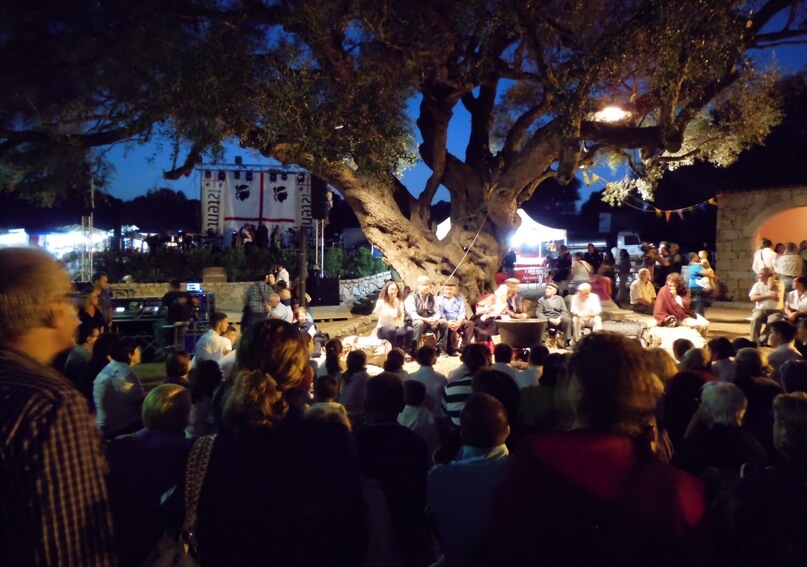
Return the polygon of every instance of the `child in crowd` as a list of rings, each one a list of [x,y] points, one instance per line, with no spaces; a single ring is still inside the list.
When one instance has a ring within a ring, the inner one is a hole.
[[[418,434],[427,444],[430,463],[432,462],[433,455],[439,444],[437,428],[434,416],[423,404],[426,398],[426,388],[423,383],[413,380],[406,380],[404,384],[404,391],[405,407],[398,416],[398,423]]]
[[[317,377],[314,383],[314,403],[308,408],[307,412],[315,412],[321,410],[325,410],[340,413],[347,417],[347,411],[344,405],[335,401],[339,392],[339,385],[337,379],[332,376],[326,375]]]
[[[679,364],[683,358],[683,357],[686,352],[694,347],[694,344],[690,340],[686,339],[678,339],[673,342],[672,348],[674,357]]]
[[[720,337],[711,340],[706,344],[711,356],[712,361],[710,369],[711,373],[717,376],[723,382],[733,382],[735,376],[733,359],[734,351],[730,341],[724,337]]]
[[[394,348],[388,353],[383,366],[383,371],[395,374],[405,381],[409,378],[409,374],[403,367],[405,360],[405,354],[403,350],[398,348]]]
[[[513,359],[514,353],[513,347],[504,343],[496,344],[493,352],[494,358],[494,363],[491,368],[505,373],[514,379],[518,373],[517,369],[510,365]]]

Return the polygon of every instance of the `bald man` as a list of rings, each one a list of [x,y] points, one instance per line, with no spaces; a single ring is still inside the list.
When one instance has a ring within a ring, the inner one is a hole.
[[[418,276],[416,291],[407,296],[404,302],[404,309],[413,329],[413,350],[419,349],[421,339],[424,332],[435,332],[437,347],[441,356],[447,356],[446,352],[448,325],[441,312],[435,297],[431,290],[432,280],[426,276]]]
[[[68,380],[49,366],[58,353],[72,347],[79,322],[73,302],[71,281],[63,266],[44,251],[31,248],[0,248],[0,326],[4,330],[0,342],[0,482],[0,508],[4,526],[0,531],[0,563],[7,565],[55,565],[88,566],[113,564],[111,519],[104,479],[106,465],[97,428],[85,400]]]

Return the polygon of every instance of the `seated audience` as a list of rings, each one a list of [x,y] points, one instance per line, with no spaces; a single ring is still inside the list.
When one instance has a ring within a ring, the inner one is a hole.
[[[210,314],[209,319],[210,329],[202,335],[196,345],[195,350],[195,355],[192,362],[192,366],[194,367],[204,360],[210,360],[219,361],[232,350],[231,342],[222,336],[229,327],[227,316],[224,312],[217,311]]]
[[[369,423],[356,431],[355,440],[359,455],[362,476],[378,481],[387,499],[397,539],[402,555],[407,562],[413,563],[430,558],[430,538],[425,516],[426,494],[426,478],[430,463],[426,441],[396,421],[405,406],[403,382],[397,375],[384,372],[367,380],[366,389],[365,410]]]
[[[269,319],[252,324],[242,335],[238,351],[237,372],[224,402],[221,430],[216,438],[199,503],[197,532],[199,553],[206,565],[265,565],[269,552],[272,565],[300,565],[337,566],[360,564],[364,545],[364,506],[358,466],[346,429],[327,420],[304,419],[304,408],[313,377],[312,371],[306,363],[309,353],[299,331],[294,325],[283,321]]]
[[[510,427],[510,434],[506,442],[511,451],[524,436],[525,430],[518,417],[518,412],[520,404],[520,390],[513,380],[503,372],[490,368],[478,371],[474,376],[472,382],[472,392],[479,392],[489,394],[498,400],[506,410]]]
[[[543,371],[537,385],[529,386],[520,390],[520,402],[518,415],[520,420],[528,430],[539,431],[549,431],[555,429],[559,423],[559,418],[556,401],[556,387],[559,381],[567,373],[567,356],[559,353],[552,353],[547,356],[543,365]]]
[[[430,463],[439,444],[437,427],[435,418],[431,411],[425,407],[424,402],[426,398],[426,386],[422,383],[411,379],[404,382],[404,389],[405,407],[398,416],[397,420],[399,424],[413,431],[426,442]]]
[[[525,440],[514,457],[495,498],[489,564],[502,565],[595,565],[604,561],[614,565],[644,565],[651,556],[657,563],[680,565],[701,557],[699,530],[705,513],[704,486],[699,480],[657,459],[654,455],[655,439],[655,414],[662,395],[662,385],[649,366],[640,345],[618,334],[597,332],[582,340],[572,358],[570,397],[575,420],[572,431],[541,433]]]
[[[189,375],[191,364],[190,355],[185,351],[170,350],[166,356],[165,365],[166,378],[164,384],[176,384],[187,388],[190,384],[189,379]]]
[[[332,411],[342,414],[346,417],[348,416],[346,408],[342,404],[335,401],[339,392],[339,385],[336,378],[329,375],[315,377],[314,386],[314,403],[308,408],[307,412],[323,410]]]
[[[361,350],[354,350],[348,353],[346,361],[346,370],[338,377],[339,385],[339,394],[336,401],[344,406],[354,425],[364,415],[365,387],[369,376],[366,370],[366,363],[367,357],[365,352]]]
[[[765,267],[758,273],[758,280],[752,287],[749,293],[749,298],[755,303],[751,318],[751,325],[750,340],[762,344],[766,342],[767,336],[761,340],[760,335],[763,325],[767,327],[766,336],[769,332],[770,324],[784,317],[783,308],[783,298],[779,284],[772,269]]]
[[[719,378],[721,382],[733,382],[735,377],[734,363],[732,359],[734,352],[730,341],[724,337],[721,337],[710,340],[707,344],[707,348],[710,354],[712,362],[710,368],[710,372]]]
[[[638,271],[638,278],[630,284],[630,306],[633,311],[649,315],[653,315],[654,306],[657,294],[655,288],[650,280],[650,272],[647,268],[643,268]]]
[[[327,341],[325,348],[325,363],[318,368],[317,376],[322,376],[327,375],[336,378],[344,371],[344,365],[341,358],[344,349],[340,340],[335,338]]]
[[[740,467],[746,463],[764,467],[768,459],[767,453],[751,431],[741,428],[747,405],[747,400],[741,390],[732,383],[712,382],[704,385],[701,392],[699,409],[695,412],[685,435],[685,440],[674,459],[674,463],[684,470],[702,478],[711,489],[712,495],[721,487],[730,486],[740,478]]]
[[[674,375],[678,373],[678,369],[672,356],[665,350],[659,347],[651,348],[646,351],[652,371],[662,382],[665,386]]]
[[[442,407],[443,414],[450,418],[456,428],[460,426],[460,416],[465,400],[472,392],[471,385],[474,374],[481,369],[491,367],[490,352],[484,344],[470,344],[463,351],[463,362],[467,369],[467,375],[449,380],[443,392]]]
[[[445,387],[448,382],[446,376],[436,371],[433,367],[437,359],[436,348],[426,345],[417,350],[416,359],[421,368],[410,374],[408,381],[416,381],[422,383],[426,390],[426,397],[423,403],[424,407],[433,413],[436,418],[443,416],[441,404],[443,392]]]
[[[489,542],[493,497],[507,468],[509,451],[504,443],[509,434],[507,415],[501,403],[492,396],[482,393],[473,393],[466,402],[461,414],[461,430],[462,446],[455,460],[445,465],[438,465],[430,471],[428,478],[428,502],[433,513],[436,532],[443,553],[446,566],[469,566],[483,564],[483,553]]]
[[[796,334],[796,329],[792,324],[786,321],[778,321],[769,325],[770,329],[769,340],[770,346],[774,348],[772,352],[768,354],[768,362],[773,369],[771,378],[781,384],[779,370],[784,363],[791,360],[805,360],[794,346],[794,342]]]
[[[773,402],[774,426],[773,440],[775,448],[783,456],[783,461],[773,466],[746,475],[733,488],[730,493],[717,501],[713,508],[713,523],[718,550],[715,555],[726,565],[802,565],[807,554],[807,539],[803,538],[807,527],[807,394],[800,392],[778,396]]]
[[[527,368],[518,372],[515,377],[516,384],[522,389],[531,386],[537,385],[542,374],[544,362],[549,355],[549,351],[545,346],[539,345],[535,345],[530,350],[528,364]]]
[[[401,348],[408,352],[411,348],[414,329],[410,326],[404,324],[404,298],[403,291],[398,282],[388,281],[381,290],[373,314],[379,318],[374,334],[380,339],[388,340],[393,347]]]
[[[92,355],[93,346],[101,333],[101,327],[96,327],[91,325],[79,324],[78,331],[77,345],[69,352],[63,368],[63,373],[72,383],[78,387],[81,381],[84,371],[91,359]]]
[[[794,279],[793,284],[793,289],[786,297],[784,307],[784,312],[787,320],[793,324],[797,324],[800,318],[807,317],[807,276],[799,276]]]
[[[145,398],[142,408],[143,428],[135,433],[118,437],[109,442],[107,452],[110,469],[108,480],[110,501],[112,508],[118,555],[122,566],[140,566],[165,531],[181,523],[183,518],[181,499],[176,491],[183,484],[186,464],[192,443],[184,434],[191,407],[191,397],[186,388],[175,384],[166,384],[155,387]],[[160,505],[171,490],[175,492],[168,501],[169,506]]]
[[[312,338],[316,335],[317,331],[314,321],[310,319],[307,309],[301,306],[295,309],[294,311],[296,318],[296,323],[301,332],[310,335]]]
[[[518,370],[510,365],[514,356],[514,350],[512,346],[504,343],[495,345],[493,353],[494,362],[490,368],[503,372],[514,379],[518,371]]]
[[[676,363],[680,363],[684,356],[686,352],[693,348],[694,348],[694,344],[688,339],[681,338],[675,340],[672,345],[673,356],[674,356]]]
[[[679,273],[672,273],[667,276],[665,285],[659,291],[654,307],[654,318],[660,326],[680,326],[690,327],[705,335],[709,322],[701,315],[690,310],[691,297],[683,279]]]
[[[780,381],[785,393],[802,392],[807,392],[807,361],[803,360],[798,360],[794,361],[789,361],[782,365],[780,372]]]
[[[766,356],[757,349],[743,348],[735,354],[735,383],[743,392],[747,398],[748,404],[744,425],[749,431],[756,432],[763,424],[766,416],[770,411],[771,405],[775,397],[782,393],[782,388],[778,383],[770,378],[772,370],[767,361]]]
[[[701,348],[690,348],[683,356],[678,366],[680,372],[694,372],[702,375],[704,381],[711,381],[717,377],[709,371],[711,359],[709,350]]]
[[[206,360],[199,363],[190,373],[189,386],[192,402],[190,417],[186,432],[187,438],[195,438],[212,433],[212,427],[209,420],[214,392],[222,383],[223,377],[219,364],[212,360]]]
[[[602,330],[602,319],[600,315],[602,311],[599,297],[591,293],[591,286],[587,283],[582,283],[577,288],[577,292],[571,299],[570,311],[572,315],[573,333],[574,341],[579,341],[582,336],[582,330],[585,328],[590,328],[595,332]]]
[[[708,354],[702,349],[691,349],[686,352],[679,366],[679,371],[664,384],[665,395],[663,402],[665,427],[675,450],[683,444],[684,436],[693,414],[697,411],[701,388],[708,382],[717,381],[717,377],[704,369],[708,364]]]
[[[383,365],[383,371],[395,374],[401,378],[401,380],[407,380],[409,377],[409,373],[403,368],[405,361],[405,355],[404,351],[398,348],[393,348],[387,355]]]
[[[112,349],[120,338],[118,335],[111,333],[102,333],[96,340],[93,346],[91,357],[84,369],[79,383],[77,387],[79,391],[87,399],[93,414],[96,411],[93,393],[95,379],[98,375],[110,362]]]
[[[133,338],[122,338],[113,346],[111,354],[112,359],[96,377],[93,384],[93,396],[96,408],[96,421],[105,437],[110,438],[127,433],[131,433],[141,428],[141,411],[145,393],[139,378],[131,368],[141,362],[141,349]]]
[[[758,348],[758,344],[746,338],[742,337],[738,337],[731,341],[732,347],[735,353],[739,352],[740,349],[745,348]]]

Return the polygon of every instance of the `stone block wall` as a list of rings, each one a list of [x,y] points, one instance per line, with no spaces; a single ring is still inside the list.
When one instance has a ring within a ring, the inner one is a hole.
[[[748,293],[756,279],[751,269],[754,252],[759,245],[759,237],[758,232],[764,223],[772,216],[792,208],[807,206],[807,185],[759,190],[727,193],[719,202],[717,222],[717,271],[719,278],[728,288],[728,294],[735,301],[747,301]]]
[[[340,280],[340,302],[344,305],[352,305],[361,300],[376,294],[391,277],[391,272],[388,271],[371,276],[360,278],[345,280]]]

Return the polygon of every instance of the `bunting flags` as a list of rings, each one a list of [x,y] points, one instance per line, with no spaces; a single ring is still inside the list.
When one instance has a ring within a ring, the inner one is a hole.
[[[664,217],[668,223],[673,214],[677,215],[682,220],[684,220],[684,213],[688,213],[700,211],[705,211],[708,209],[707,205],[718,206],[718,200],[724,197],[722,193],[705,201],[691,206],[678,209],[664,210],[656,208],[639,198],[632,195],[627,197],[623,204],[645,213],[655,213],[658,218]],[[632,204],[629,200],[633,201],[637,204]]]

